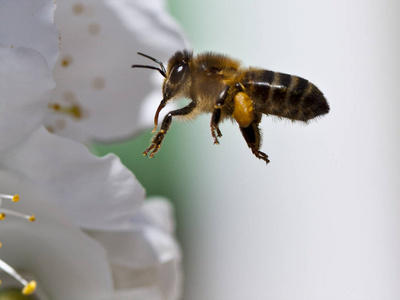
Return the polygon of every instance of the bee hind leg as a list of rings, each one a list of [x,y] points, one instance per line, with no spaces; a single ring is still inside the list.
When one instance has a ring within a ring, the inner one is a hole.
[[[258,126],[260,120],[255,120],[247,127],[240,127],[243,136],[246,141],[248,146],[256,157],[263,160],[268,164],[270,162],[267,155],[259,150],[261,145],[261,135],[260,130]]]

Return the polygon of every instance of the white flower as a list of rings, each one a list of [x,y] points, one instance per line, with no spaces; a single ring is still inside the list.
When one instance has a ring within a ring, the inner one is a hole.
[[[180,299],[182,275],[180,267],[181,256],[178,244],[173,237],[175,229],[171,207],[164,199],[152,199],[145,203],[132,220],[133,229],[129,230],[116,232],[112,231],[86,230],[89,235],[101,243],[107,251],[115,284],[116,292],[113,299],[137,299],[157,299]]]
[[[58,54],[58,37],[53,20],[55,5],[53,1],[38,0],[33,2],[29,0],[0,1],[0,86],[2,95],[0,99],[0,193],[21,194],[21,212],[31,212],[37,215],[37,222],[32,225],[8,217],[0,223],[0,236],[3,247],[0,251],[0,258],[15,268],[21,269],[37,280],[45,295],[53,299],[178,299],[180,292],[180,255],[179,248],[173,236],[173,229],[170,209],[167,203],[157,202],[142,205],[144,190],[132,173],[125,168],[116,156],[111,154],[101,158],[95,157],[80,143],[51,134],[41,126],[55,82],[51,75],[53,66]],[[100,243],[89,237],[98,238]],[[79,12],[81,8],[73,6]],[[135,280],[140,277],[147,280]]]
[[[41,125],[46,112],[46,108],[55,85],[51,71],[59,54],[58,47],[58,34],[53,19],[55,4],[47,0],[27,1],[14,1],[0,0],[0,94],[0,151],[27,137],[30,133]]]
[[[55,2],[46,0],[24,1],[14,1],[0,0],[0,44],[5,47],[12,48],[25,47],[34,50],[42,55],[46,61],[50,70],[52,70],[59,55],[59,48],[58,31],[54,23],[54,11],[56,7]]]
[[[139,299],[159,300],[179,298],[181,287],[180,257],[179,248],[173,237],[174,227],[170,205],[166,202],[158,199],[147,202],[132,216],[130,230],[81,230],[76,225],[52,199],[52,195],[33,182],[25,181],[23,177],[9,172],[0,171],[0,189],[6,192],[19,190],[21,201],[12,205],[12,209],[35,213],[36,221],[32,224],[8,215],[0,224],[0,235],[3,246],[0,250],[0,257],[27,276],[36,280],[38,284],[39,295],[44,295],[50,299],[102,299],[106,300]],[[2,205],[10,208],[11,201]],[[90,210],[87,215],[91,215]]]
[[[176,51],[185,47],[185,41],[180,30],[167,13],[164,0],[141,1],[115,1],[81,0],[76,2],[59,0],[56,12],[56,23],[60,31],[61,39],[61,55],[55,67],[54,74],[57,86],[52,97],[51,113],[46,120],[46,124],[49,129],[57,134],[85,142],[94,140],[107,141],[126,138],[144,129],[152,127],[153,115],[162,97],[161,90],[162,75],[151,71],[132,69],[132,64],[144,61],[136,52],[145,52],[161,60],[166,60]]]
[[[131,228],[130,220],[142,203],[145,193],[143,188],[130,171],[126,169],[115,155],[111,154],[101,158],[93,156],[84,145],[70,140],[50,134],[43,128],[39,128],[22,142],[2,152],[0,160],[3,169],[33,184],[38,188],[47,192],[55,202],[59,204],[76,224],[84,228],[93,229],[125,230]]]
[[[102,217],[109,227],[117,223],[120,230],[122,225],[140,205],[141,199],[133,206],[132,195],[138,192],[137,200],[144,197],[144,191],[131,172],[126,169],[114,155],[98,158],[92,156],[84,146],[52,135],[40,126],[46,111],[50,93],[55,86],[51,74],[50,58],[57,57],[57,54],[45,52],[45,56],[32,48],[27,48],[20,42],[21,47],[16,47],[6,37],[13,35],[21,40],[28,39],[28,47],[34,47],[34,42],[29,39],[36,34],[26,29],[43,27],[34,25],[44,23],[44,32],[50,32],[45,40],[44,36],[40,40],[43,44],[54,45],[54,40],[58,41],[58,35],[54,34],[54,22],[50,22],[54,13],[54,4],[48,5],[49,1],[38,1],[34,3],[28,0],[14,1],[14,5],[6,5],[6,12],[2,9],[6,23],[10,18],[22,31],[0,24],[0,28],[6,28],[0,37],[4,37],[5,42],[0,38],[0,71],[2,96],[0,100],[0,164],[1,168],[25,177],[44,189],[55,190],[54,197],[78,224],[87,228],[99,228]],[[84,210],[93,210],[93,217],[86,216],[83,221],[81,215]],[[115,177],[119,177],[118,184],[115,183]],[[45,50],[52,47],[40,46]],[[58,48],[51,48],[58,54]],[[98,199],[114,199],[104,201]]]
[[[0,189],[6,192],[15,190],[19,190],[21,200],[10,208],[28,212],[34,212],[37,220],[31,224],[20,219],[7,216],[0,224],[0,236],[2,244],[0,251],[0,258],[25,275],[37,281],[39,291],[45,294],[50,299],[98,299],[102,295],[112,293],[112,281],[106,253],[100,245],[83,234],[75,224],[70,221],[59,207],[51,203],[49,195],[35,185],[9,172],[0,171]],[[2,288],[15,287],[12,281],[7,281],[6,277],[2,276]],[[2,204],[7,207],[7,202]]]

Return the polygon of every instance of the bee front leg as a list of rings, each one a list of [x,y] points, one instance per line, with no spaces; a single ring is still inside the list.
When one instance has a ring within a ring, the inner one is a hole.
[[[153,158],[156,152],[160,149],[161,145],[162,142],[165,136],[171,125],[173,116],[182,116],[191,113],[196,106],[196,104],[193,100],[190,104],[180,109],[169,112],[165,117],[163,121],[161,126],[161,130],[154,136],[149,147],[143,152],[143,155],[147,156],[150,151],[150,156],[148,157]]]
[[[164,138],[165,134],[166,133],[161,130],[161,131],[156,134],[156,135],[152,140],[150,145],[143,153],[144,157],[145,155],[146,157],[151,150],[150,156],[148,157],[153,158],[155,153],[158,151],[161,146],[162,141]]]

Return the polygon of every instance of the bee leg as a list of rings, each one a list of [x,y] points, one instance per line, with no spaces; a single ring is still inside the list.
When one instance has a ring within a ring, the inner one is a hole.
[[[170,127],[172,121],[172,117],[175,116],[181,116],[186,115],[193,111],[193,110],[196,106],[196,102],[193,101],[186,106],[180,109],[169,112],[165,117],[163,121],[161,126],[161,130],[154,136],[149,147],[143,152],[143,155],[147,156],[149,152],[150,152],[149,158],[153,158],[156,152],[160,149],[161,145],[162,142],[166,134]]]
[[[267,155],[259,150],[261,145],[261,135],[260,130],[258,126],[260,119],[256,120],[255,120],[247,127],[240,127],[241,132],[253,154],[258,158],[264,160],[267,164],[270,162]]]
[[[215,109],[213,112],[211,120],[211,132],[214,142],[214,144],[219,144],[218,137],[222,137],[222,134],[218,126],[218,125],[220,121],[221,113],[221,109]]]
[[[214,144],[219,144],[218,137],[222,137],[222,134],[218,126],[221,118],[221,110],[223,106],[225,103],[225,101],[228,96],[228,92],[230,88],[230,86],[226,86],[219,96],[215,104],[214,109],[212,115],[211,122],[210,127],[211,125],[211,132],[214,142]]]

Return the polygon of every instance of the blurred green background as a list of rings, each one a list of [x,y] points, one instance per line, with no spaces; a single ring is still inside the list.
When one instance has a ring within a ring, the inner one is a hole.
[[[116,154],[121,160],[135,175],[145,188],[148,196],[152,196],[161,195],[166,197],[174,204],[176,212],[177,223],[180,224],[180,218],[185,210],[188,199],[187,195],[190,195],[197,173],[189,169],[196,165],[196,153],[185,153],[185,148],[187,151],[187,144],[195,144],[194,134],[190,131],[197,131],[199,124],[190,123],[190,125],[183,123],[173,121],[167,137],[165,139],[161,151],[156,154],[154,159],[150,159],[142,155],[143,151],[150,145],[150,141],[152,137],[151,128],[146,132],[134,137],[130,140],[111,144],[96,144],[92,145],[93,152],[100,156],[106,155],[111,152]],[[187,2],[179,0],[169,0],[167,4],[170,12],[184,29],[188,37],[195,36],[195,27],[190,21],[190,14],[184,14],[185,9],[190,9],[191,4]],[[177,230],[178,240],[182,234],[182,227],[178,226]],[[189,39],[190,43],[195,47],[196,42]],[[208,129],[202,130],[208,133]],[[160,97],[161,95],[161,85],[160,87]]]

